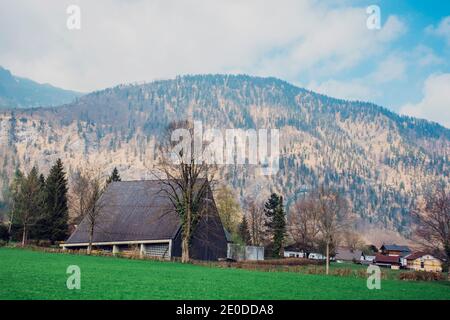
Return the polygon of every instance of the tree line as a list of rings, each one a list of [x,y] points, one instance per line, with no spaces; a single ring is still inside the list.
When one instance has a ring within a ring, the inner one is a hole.
[[[321,187],[298,200],[291,209],[288,217],[286,213],[283,196],[273,192],[263,204],[253,199],[249,200],[245,203],[240,223],[236,226],[226,223],[233,220],[230,216],[236,213],[225,210],[231,206],[223,207],[224,190],[219,188],[218,203],[219,212],[226,228],[232,232],[237,232],[235,237],[245,245],[265,246],[267,256],[274,258],[284,257],[284,247],[288,244],[294,244],[296,248],[304,252],[308,255],[313,252],[323,253],[326,258],[327,272],[328,272],[330,258],[334,253],[335,248],[340,241],[345,240],[354,245],[353,233],[350,229],[353,220],[351,211],[347,200],[339,192]],[[228,202],[233,201],[228,198]]]
[[[86,216],[93,211],[94,204],[100,196],[105,186],[113,181],[122,180],[116,167],[106,179],[96,179],[99,177],[84,171],[77,171],[72,180],[72,189],[70,194],[67,174],[61,159],[57,159],[50,169],[47,176],[40,172],[37,166],[33,166],[29,172],[25,173],[17,168],[15,172],[7,194],[9,206],[7,224],[0,224],[0,235],[3,240],[10,241],[20,241],[23,246],[27,245],[29,239],[49,241],[52,245],[53,243],[66,240],[69,235],[69,228],[71,224],[77,224]],[[69,205],[74,213],[73,217],[69,217]]]

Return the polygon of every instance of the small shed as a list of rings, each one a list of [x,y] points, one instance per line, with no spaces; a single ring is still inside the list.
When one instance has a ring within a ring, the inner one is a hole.
[[[236,244],[228,243],[227,258],[232,260],[239,261],[247,260],[248,261],[257,261],[264,260],[264,247],[260,246],[249,246]]]

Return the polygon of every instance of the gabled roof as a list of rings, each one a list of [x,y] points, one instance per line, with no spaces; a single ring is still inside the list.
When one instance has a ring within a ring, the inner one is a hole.
[[[390,256],[379,254],[378,253],[375,257],[374,261],[377,263],[396,264],[400,263],[400,256]]]
[[[176,235],[180,227],[180,221],[167,194],[161,191],[163,186],[160,180],[146,180],[144,181],[128,181],[112,182],[107,188],[101,199],[102,207],[94,232],[94,237],[93,242],[107,242],[151,240],[173,239]],[[68,244],[81,243],[85,243],[89,242],[89,222],[85,218],[66,242]]]
[[[297,252],[303,252],[303,251],[298,245],[292,244],[294,245],[289,245],[284,247],[284,251]]]
[[[426,255],[428,255],[432,256],[431,254],[424,252],[415,252],[410,254],[406,256],[405,255],[405,259],[410,260],[415,260],[422,257]]]
[[[394,251],[407,252],[411,252],[410,248],[408,246],[392,244],[391,245],[387,245],[383,244],[381,248],[382,250],[384,247],[384,250]]]
[[[362,251],[360,250],[351,250],[350,248],[342,247],[337,247],[336,249],[336,253],[335,258],[338,260],[350,261],[355,260],[360,260],[362,255]]]

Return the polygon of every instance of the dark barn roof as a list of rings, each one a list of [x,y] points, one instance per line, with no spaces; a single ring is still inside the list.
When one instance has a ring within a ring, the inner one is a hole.
[[[386,244],[388,245],[384,244],[386,245],[382,245],[381,249],[384,250],[392,251],[407,252],[411,252],[410,248],[408,246],[392,244],[393,245]]]
[[[178,215],[174,210],[167,194],[161,192],[162,184],[159,180],[147,180],[145,181],[126,181],[112,182],[107,188],[101,199],[101,213],[95,228],[93,242],[109,242],[151,240],[173,239],[176,235],[180,227],[180,221]],[[82,243],[87,243],[89,240],[88,228],[89,224],[86,217],[66,242],[67,244]]]

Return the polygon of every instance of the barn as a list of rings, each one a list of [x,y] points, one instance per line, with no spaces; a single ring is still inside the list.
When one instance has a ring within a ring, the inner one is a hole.
[[[159,180],[143,180],[139,181],[122,181],[110,183],[99,201],[101,205],[100,213],[94,226],[93,249],[110,251],[114,253],[138,250],[141,255],[169,259],[176,257],[181,257],[181,247],[182,233],[180,219],[166,193],[162,191],[165,185]],[[227,239],[209,186],[201,205],[204,213],[198,222],[192,237],[190,249],[190,255],[192,259],[201,260],[215,260],[226,257],[227,251]],[[89,243],[89,220],[85,217],[66,242],[60,245],[65,249],[86,249]]]

